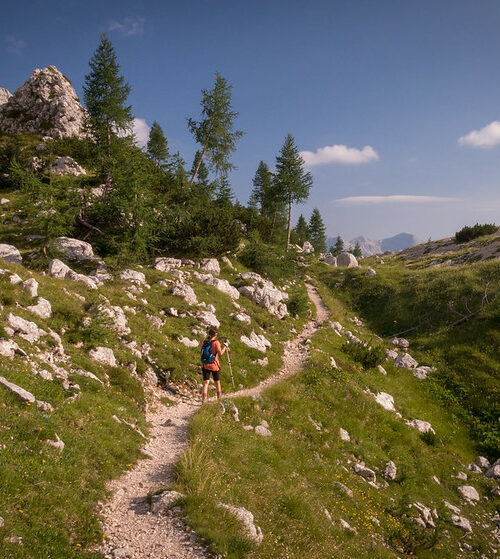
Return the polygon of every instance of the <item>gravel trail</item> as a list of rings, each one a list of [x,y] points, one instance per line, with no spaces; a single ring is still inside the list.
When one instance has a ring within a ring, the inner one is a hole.
[[[146,415],[151,426],[150,437],[143,450],[151,458],[140,461],[120,478],[111,482],[108,487],[112,493],[111,499],[100,507],[103,518],[103,542],[98,550],[108,559],[207,559],[212,557],[193,531],[183,523],[174,510],[165,515],[154,515],[150,513],[147,495],[150,490],[167,485],[173,481],[173,467],[187,446],[187,430],[192,417],[199,407],[200,401],[184,401],[169,408],[158,403],[155,412]],[[308,357],[308,346],[307,341],[330,315],[314,286],[307,285],[308,294],[316,307],[317,319],[309,321],[297,337],[286,343],[282,367],[279,373],[263,381],[255,387],[225,395],[225,398],[258,395],[266,388],[297,373],[303,368]]]

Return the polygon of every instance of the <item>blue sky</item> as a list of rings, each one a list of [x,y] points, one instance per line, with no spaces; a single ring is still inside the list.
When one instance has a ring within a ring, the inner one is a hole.
[[[309,202],[293,209],[296,218],[301,211],[308,217],[315,206],[320,209],[329,235],[387,237],[405,230],[424,239],[448,236],[467,223],[500,221],[500,83],[500,3],[495,0],[428,0],[262,1],[223,0],[174,2],[160,1],[19,1],[3,6],[0,24],[0,84],[12,91],[23,83],[35,68],[53,64],[71,79],[79,95],[101,32],[106,31],[115,46],[122,72],[132,87],[130,101],[143,129],[157,119],[167,136],[171,151],[179,150],[190,166],[196,148],[186,126],[186,116],[199,117],[200,89],[211,87],[217,70],[233,84],[233,105],[240,114],[236,125],[245,132],[232,161],[239,167],[230,177],[237,198],[246,204],[255,170],[262,158],[272,167],[287,131],[293,133],[315,179]]]

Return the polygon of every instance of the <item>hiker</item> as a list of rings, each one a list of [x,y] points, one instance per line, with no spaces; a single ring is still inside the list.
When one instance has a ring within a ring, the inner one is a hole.
[[[228,341],[224,342],[224,347],[222,347],[220,342],[216,339],[218,335],[218,331],[214,328],[210,328],[208,331],[208,337],[202,342],[201,355],[203,380],[202,399],[202,403],[206,402],[208,395],[208,386],[211,373],[216,386],[217,398],[220,399],[222,394],[220,378],[220,358],[228,348]]]

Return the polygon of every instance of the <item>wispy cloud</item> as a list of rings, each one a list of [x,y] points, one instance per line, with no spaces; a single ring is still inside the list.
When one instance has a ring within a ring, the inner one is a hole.
[[[109,24],[109,31],[118,31],[127,36],[141,35],[144,33],[145,19],[143,18],[126,18],[120,21],[111,21]]]
[[[458,140],[458,144],[464,146],[471,146],[483,148],[490,148],[500,143],[500,121],[494,121],[478,130],[473,130],[468,134],[459,138]]]
[[[351,205],[374,204],[385,204],[404,203],[408,204],[423,203],[435,203],[455,201],[459,199],[451,197],[426,196],[414,195],[389,195],[387,196],[357,196],[341,198],[333,200],[333,203],[340,205]]]
[[[6,50],[12,54],[18,56],[22,56],[24,53],[24,49],[26,45],[25,41],[10,35],[7,35],[4,39],[6,46]]]
[[[353,164],[360,164],[378,160],[379,156],[371,146],[365,146],[362,150],[337,144],[331,146],[327,146],[320,148],[314,152],[310,151],[302,151],[301,155],[308,167],[330,163]]]

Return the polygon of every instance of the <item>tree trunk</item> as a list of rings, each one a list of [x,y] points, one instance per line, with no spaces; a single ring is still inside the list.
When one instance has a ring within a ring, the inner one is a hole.
[[[206,145],[205,145],[198,161],[196,167],[192,176],[189,182],[190,185],[192,185],[197,175],[203,159],[204,155],[206,151]]]
[[[288,220],[287,239],[286,250],[288,250],[290,245],[291,226],[292,206],[292,199],[293,198],[289,197],[289,205]]]

